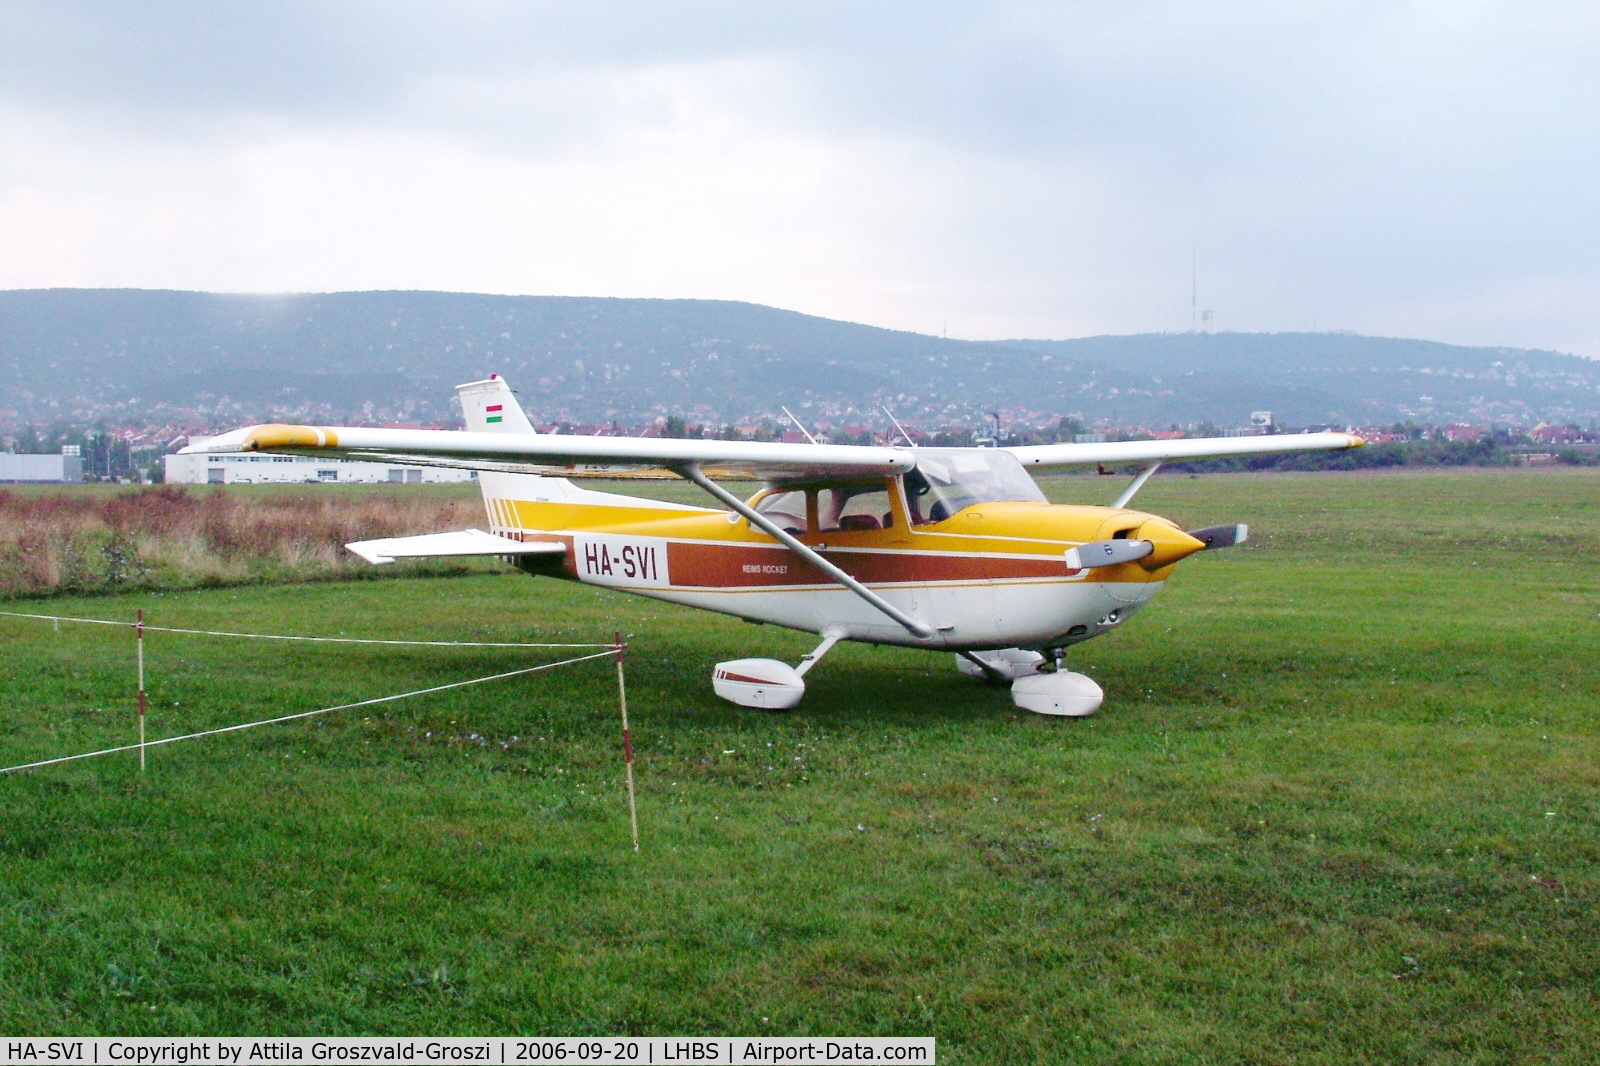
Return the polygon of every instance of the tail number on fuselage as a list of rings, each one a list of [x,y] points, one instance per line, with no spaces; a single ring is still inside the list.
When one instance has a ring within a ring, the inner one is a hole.
[[[603,536],[578,536],[574,544],[577,572],[580,579],[591,583],[636,586],[665,587],[670,584],[665,541]]]

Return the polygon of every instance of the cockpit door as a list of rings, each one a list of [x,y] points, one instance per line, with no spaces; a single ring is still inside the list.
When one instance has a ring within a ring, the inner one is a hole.
[[[754,506],[795,534],[804,543],[916,619],[936,630],[942,625],[936,599],[923,585],[922,560],[916,553],[898,477],[830,482],[776,490],[765,495]],[[839,625],[859,636],[891,640],[907,636],[905,629],[856,596],[823,596],[829,623]]]

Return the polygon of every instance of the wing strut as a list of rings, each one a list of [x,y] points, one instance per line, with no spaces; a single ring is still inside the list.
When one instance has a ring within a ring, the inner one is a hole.
[[[1148,479],[1162,465],[1160,461],[1155,461],[1143,467],[1135,478],[1123,492],[1110,506],[1118,509],[1126,507]]]
[[[917,446],[915,441],[913,440],[886,405],[880,405],[881,408],[907,442],[910,447],[914,448]]]
[[[903,627],[920,639],[932,639],[935,634],[932,629],[908,616],[811,548],[705,476],[696,463],[687,463],[677,467],[683,476],[748,520],[753,525],[772,536],[798,555]]]

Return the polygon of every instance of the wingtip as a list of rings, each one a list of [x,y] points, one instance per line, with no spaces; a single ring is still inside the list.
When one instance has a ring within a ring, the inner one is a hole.
[[[251,450],[247,445],[250,435],[260,426],[251,426],[233,430],[187,445],[179,450],[178,454],[202,454]]]

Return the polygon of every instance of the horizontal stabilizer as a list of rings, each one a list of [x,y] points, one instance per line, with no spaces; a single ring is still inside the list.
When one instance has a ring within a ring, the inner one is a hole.
[[[345,546],[372,564],[391,563],[400,558],[463,556],[496,556],[546,554],[562,554],[566,551],[564,544],[553,542],[522,542],[477,529],[355,542]]]

